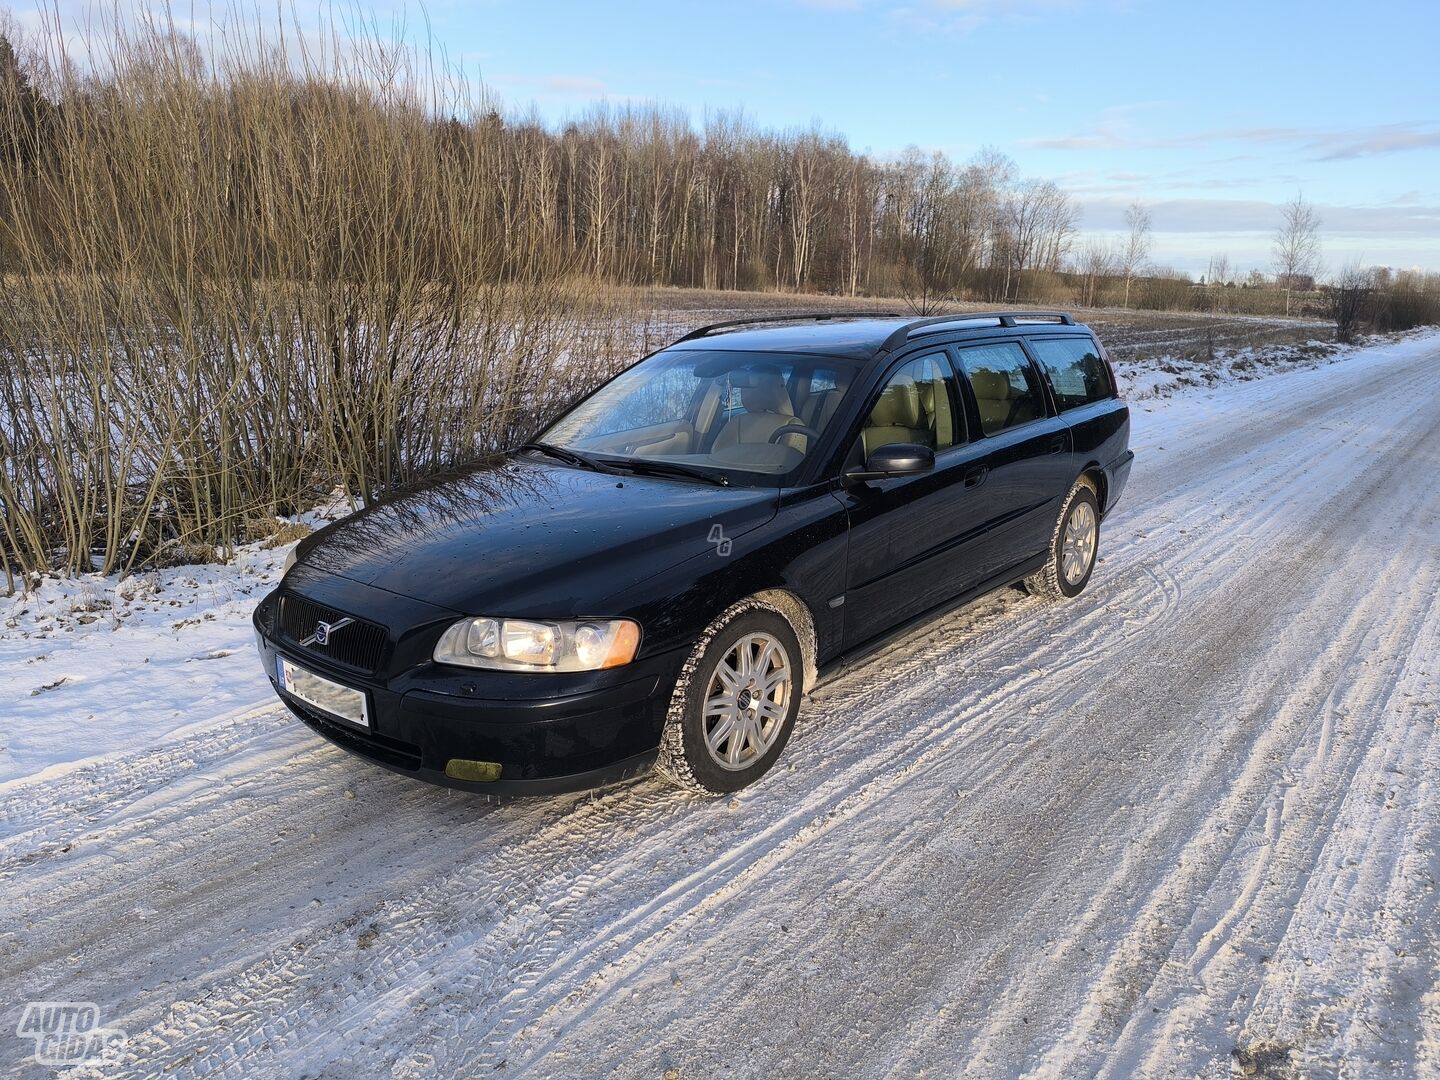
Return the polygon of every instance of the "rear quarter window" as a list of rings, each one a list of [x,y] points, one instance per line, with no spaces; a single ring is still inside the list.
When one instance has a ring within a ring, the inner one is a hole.
[[[1048,375],[1061,412],[1115,396],[1107,368],[1099,355],[1099,349],[1093,339],[1086,335],[1052,339],[1030,339],[1029,345]]]

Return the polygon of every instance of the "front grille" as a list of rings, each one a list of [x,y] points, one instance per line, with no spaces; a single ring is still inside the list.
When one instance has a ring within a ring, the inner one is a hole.
[[[388,634],[383,627],[354,617],[292,593],[284,593],[280,599],[280,631],[282,636],[294,645],[337,664],[367,673],[374,673],[381,666]],[[355,620],[332,633],[325,646],[313,641],[308,645],[303,642],[311,638],[320,622],[333,624],[347,618]]]

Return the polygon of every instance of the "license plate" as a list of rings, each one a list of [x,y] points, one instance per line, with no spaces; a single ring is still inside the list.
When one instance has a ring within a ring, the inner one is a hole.
[[[369,729],[368,698],[364,692],[332,681],[295,664],[281,656],[277,656],[277,674],[281,686],[289,694],[330,715]]]

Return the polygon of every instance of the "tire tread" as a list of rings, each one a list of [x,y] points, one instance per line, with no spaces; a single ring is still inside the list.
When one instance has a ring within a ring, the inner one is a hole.
[[[689,687],[705,656],[710,643],[737,619],[752,611],[761,611],[778,617],[798,635],[788,617],[776,606],[758,598],[750,597],[731,605],[705,628],[682,667],[669,703],[658,756],[654,767],[656,773],[676,787],[694,794],[713,797],[730,793],[709,786],[693,769],[685,752],[684,720]],[[796,695],[803,693],[798,671],[796,678]]]
[[[1076,497],[1081,490],[1088,490],[1095,501],[1098,520],[1098,488],[1093,478],[1087,473],[1079,477],[1066,496],[1052,532],[1048,549],[1049,557],[1042,569],[1022,579],[1026,593],[1043,599],[1057,601],[1073,598],[1062,589],[1059,549],[1060,537]],[[1098,558],[1098,538],[1096,558]]]

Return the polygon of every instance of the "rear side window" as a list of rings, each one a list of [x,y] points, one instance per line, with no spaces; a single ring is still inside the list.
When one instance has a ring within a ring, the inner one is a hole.
[[[1098,354],[1098,348],[1091,338],[1078,336],[1061,339],[1032,339],[1029,344],[1048,373],[1057,401],[1058,409],[1064,411],[1113,396],[1113,390],[1106,366]]]
[[[1032,365],[1020,345],[1014,342],[998,342],[990,345],[962,348],[959,355],[976,397],[983,433],[988,436],[1018,425],[1042,418],[1046,415],[1038,378]]]

